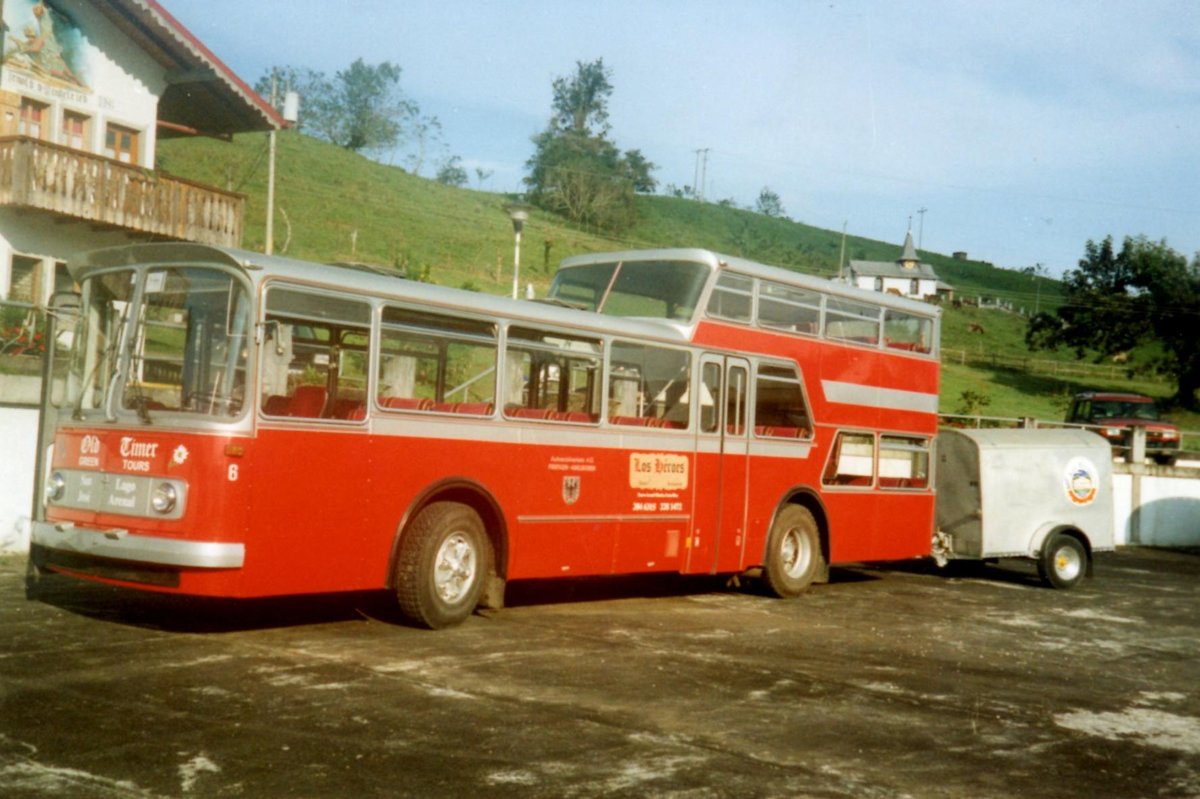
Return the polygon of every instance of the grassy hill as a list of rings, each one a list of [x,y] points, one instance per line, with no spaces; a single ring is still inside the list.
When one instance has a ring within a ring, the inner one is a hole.
[[[513,231],[505,207],[511,196],[444,186],[291,131],[277,136],[275,251],[295,257],[321,261],[354,260],[397,269],[435,283],[499,294],[509,293],[512,283]],[[559,260],[571,254],[619,249],[682,246],[706,248],[812,274],[833,276],[837,269],[843,234],[743,210],[671,197],[638,197],[639,223],[618,237],[575,228],[556,216],[534,210],[522,236],[522,285],[529,281],[543,294]],[[1069,395],[1084,388],[1134,388],[1164,399],[1172,391],[1167,383],[1149,381],[1131,384],[1119,370],[1085,377],[1054,375],[1055,364],[1074,365],[1070,353],[1028,353],[1024,345],[1025,319],[1015,312],[967,306],[946,308],[943,325],[944,367],[941,408],[947,414],[969,409],[989,415],[1061,419]],[[159,169],[175,175],[247,194],[244,248],[261,251],[264,242],[268,138],[263,134],[237,136],[232,142],[198,139],[171,139],[158,144]],[[962,298],[990,297],[1011,305],[1013,310],[1054,307],[1061,299],[1059,282],[923,250],[921,255]],[[902,242],[885,242],[849,235],[845,243],[847,259],[894,260]],[[1050,362],[1034,369],[1020,361],[1034,358]],[[1187,429],[1200,429],[1200,419],[1180,419]],[[995,357],[999,366],[980,365],[977,359]],[[965,402],[964,391],[977,401]]]

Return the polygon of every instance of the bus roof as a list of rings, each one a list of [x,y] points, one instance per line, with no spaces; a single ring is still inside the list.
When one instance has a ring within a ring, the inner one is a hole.
[[[757,278],[781,282],[839,297],[929,317],[941,317],[941,307],[921,301],[868,290],[820,277],[698,248],[665,248],[594,253],[568,257],[561,261],[559,270],[615,261],[686,261],[706,264],[713,273],[726,269]]]
[[[71,262],[70,270],[76,281],[99,269],[145,264],[166,265],[217,264],[239,270],[257,285],[271,279],[278,278],[325,289],[348,291],[378,299],[432,305],[467,313],[501,316],[510,319],[590,332],[598,335],[609,334],[655,340],[667,343],[690,344],[688,326],[666,320],[624,319],[552,304],[511,298],[410,280],[397,273],[345,265],[326,264],[226,247],[182,242],[133,244],[87,252]]]

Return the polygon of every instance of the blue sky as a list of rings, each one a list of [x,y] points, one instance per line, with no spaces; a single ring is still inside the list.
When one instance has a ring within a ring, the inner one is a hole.
[[[159,0],[164,6],[250,84],[274,65],[297,65],[333,74],[360,56],[370,64],[388,60],[404,68],[400,88],[442,123],[448,154],[460,155],[475,186],[477,167],[493,173],[484,188],[519,192],[532,137],[549,120],[552,79],[573,73],[576,62],[603,58],[611,73],[610,125],[619,147],[640,149],[655,164],[660,185],[694,183],[698,148],[708,148],[705,197],[750,206],[764,186],[778,193],[789,217],[813,225],[901,243],[910,220],[923,248],[946,253],[958,250],[1007,268],[1043,264],[1053,275],[1075,266],[1088,239],[1145,234],[1191,257],[1200,247],[1200,2],[1160,0],[1078,2],[939,0],[912,2],[725,1],[509,2],[403,0]]]

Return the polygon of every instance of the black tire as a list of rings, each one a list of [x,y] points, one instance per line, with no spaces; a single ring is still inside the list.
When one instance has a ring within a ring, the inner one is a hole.
[[[1075,537],[1061,533],[1054,533],[1046,540],[1038,561],[1038,569],[1041,577],[1049,586],[1060,589],[1068,589],[1074,587],[1083,580],[1087,573],[1088,557],[1084,545]]]
[[[824,569],[824,559],[818,526],[811,512],[802,506],[789,504],[780,511],[769,533],[762,576],[764,585],[769,593],[780,598],[794,597],[804,592]]]
[[[472,613],[480,601],[491,561],[490,543],[479,515],[468,506],[451,502],[437,502],[428,506],[417,515],[402,538],[395,568],[394,586],[401,613],[415,624],[432,629],[441,629],[459,624]]]

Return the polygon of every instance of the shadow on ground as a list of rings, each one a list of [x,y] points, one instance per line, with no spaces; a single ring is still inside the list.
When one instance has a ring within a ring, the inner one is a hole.
[[[172,595],[95,583],[46,571],[37,580],[28,580],[27,597],[81,616],[150,629],[194,633],[217,633],[362,620],[372,620],[401,625],[408,624],[399,612],[392,594],[386,590],[234,600]],[[509,582],[505,594],[505,607],[522,607],[683,596],[740,591],[761,596],[767,593],[758,581],[724,575],[652,574]],[[863,568],[831,568],[829,583],[847,585],[881,579]]]

